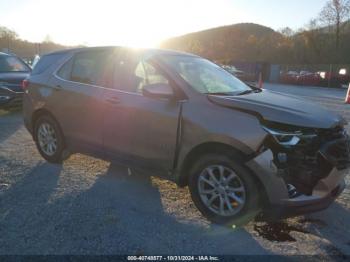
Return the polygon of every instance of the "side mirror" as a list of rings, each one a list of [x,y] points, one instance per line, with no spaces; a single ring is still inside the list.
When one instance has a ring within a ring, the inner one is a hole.
[[[143,87],[143,91],[142,91],[144,96],[157,99],[162,98],[169,99],[174,97],[174,93],[172,88],[171,88],[169,84],[162,83],[158,83],[156,84],[152,84],[146,85]]]

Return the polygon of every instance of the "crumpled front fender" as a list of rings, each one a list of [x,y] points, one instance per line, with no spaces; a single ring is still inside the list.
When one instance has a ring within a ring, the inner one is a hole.
[[[271,204],[280,204],[282,200],[289,198],[287,188],[283,178],[278,175],[277,168],[273,162],[273,154],[271,150],[267,150],[262,153],[255,158],[249,161],[245,164],[256,176],[264,187],[268,199]]]

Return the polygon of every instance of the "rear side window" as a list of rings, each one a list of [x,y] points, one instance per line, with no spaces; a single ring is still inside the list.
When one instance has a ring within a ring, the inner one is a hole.
[[[34,67],[32,73],[32,75],[35,75],[43,73],[47,69],[57,61],[63,57],[63,56],[67,54],[64,53],[60,53],[58,54],[44,55],[44,56],[40,58],[40,59]]]
[[[29,71],[29,67],[24,64],[21,60],[16,57],[12,56],[0,56],[0,72],[27,72]]]
[[[97,85],[105,85],[106,82],[108,82],[109,74],[108,66],[110,63],[111,54],[110,51],[92,51],[86,52],[78,53],[74,58],[73,64],[69,80],[86,84]]]

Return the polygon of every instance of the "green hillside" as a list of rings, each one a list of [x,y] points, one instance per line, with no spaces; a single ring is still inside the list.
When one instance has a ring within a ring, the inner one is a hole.
[[[180,50],[197,54],[216,61],[224,63],[237,62],[264,62],[288,64],[289,63],[305,64],[324,63],[350,63],[350,34],[347,33],[342,36],[342,44],[337,56],[334,47],[334,35],[330,32],[325,32],[324,30],[300,31],[296,34],[291,36],[286,36],[267,27],[261,25],[249,23],[245,23],[215,28],[168,39],[161,44],[161,47],[166,48]]]
[[[263,52],[263,46],[273,44],[276,39],[280,39],[282,36],[270,28],[261,25],[246,23],[248,24],[238,24],[229,26],[225,26],[188,34],[183,36],[172,38],[162,43],[161,46],[165,48],[181,50],[194,53],[219,61],[227,62],[231,60],[246,61],[266,60],[267,54]]]

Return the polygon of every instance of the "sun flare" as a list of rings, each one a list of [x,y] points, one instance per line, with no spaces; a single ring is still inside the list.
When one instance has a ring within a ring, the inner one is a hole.
[[[123,45],[135,47],[156,47],[163,39],[214,26],[233,23],[232,17],[236,18],[241,14],[229,8],[232,3],[226,0],[211,1],[189,0],[166,1],[162,0],[131,0],[123,1],[109,0],[89,1],[77,0],[73,1],[69,0],[54,1],[42,0],[29,0],[17,8],[16,13],[18,19],[14,20],[9,17],[2,17],[3,21],[10,20],[12,28],[16,28],[22,38],[36,42],[41,42],[48,34],[54,42],[70,45],[82,44],[88,46]],[[28,27],[33,28],[37,30],[28,30]],[[211,11],[216,8],[215,14]],[[30,19],[26,19],[30,13]]]

